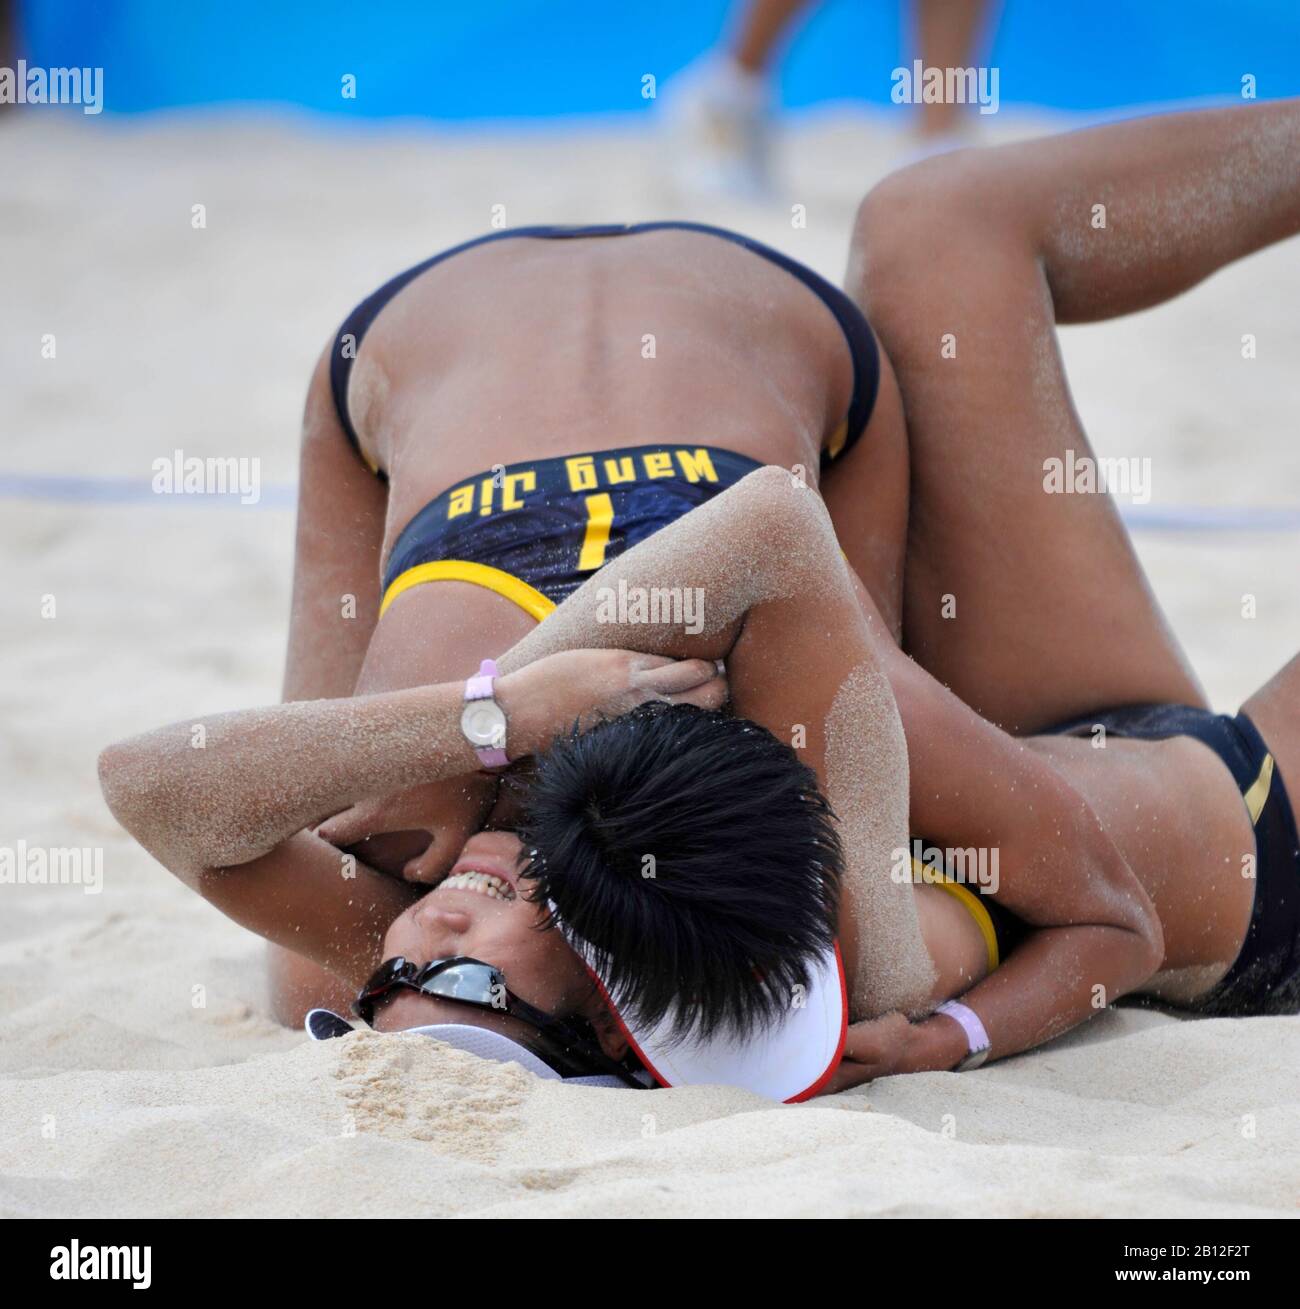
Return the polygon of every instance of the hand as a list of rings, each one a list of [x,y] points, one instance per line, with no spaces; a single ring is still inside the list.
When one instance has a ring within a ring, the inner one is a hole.
[[[587,726],[603,717],[615,717],[649,701],[691,704],[710,709],[720,708],[727,701],[727,681],[719,662],[702,659],[678,660],[619,649],[601,650],[570,650],[548,656],[497,679],[498,698],[508,717],[507,747],[514,758],[544,747],[553,736],[577,724]]]
[[[406,881],[436,885],[449,870],[469,836],[480,830],[496,798],[497,779],[473,773],[465,776],[424,785],[388,795],[367,798],[324,821],[317,829],[317,835],[342,849],[386,834],[409,833],[429,838],[421,852],[404,860],[399,874]]]
[[[848,1026],[842,1061],[822,1093],[832,1094],[875,1079],[910,1070],[903,1066],[916,1029],[907,1017],[898,1013],[890,1013],[881,1018]]]
[[[953,1070],[967,1053],[967,1037],[961,1026],[946,1015],[934,1015],[914,1023],[899,1013],[889,1013],[878,1019],[853,1025],[848,1028],[842,1061],[823,1093],[831,1094],[880,1077],[899,1074]]]

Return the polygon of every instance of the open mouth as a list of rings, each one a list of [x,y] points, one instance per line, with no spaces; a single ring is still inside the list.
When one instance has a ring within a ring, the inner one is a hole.
[[[438,890],[448,889],[470,891],[492,898],[509,901],[516,899],[516,892],[510,882],[494,873],[470,868],[462,868],[448,875],[439,885]]]

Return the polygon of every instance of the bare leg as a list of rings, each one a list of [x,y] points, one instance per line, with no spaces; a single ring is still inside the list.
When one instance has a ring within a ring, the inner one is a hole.
[[[731,47],[733,60],[749,73],[765,73],[770,66],[775,48],[799,12],[807,7],[809,0],[751,0],[745,7]]]
[[[914,0],[912,17],[914,32],[914,43],[925,67],[962,68],[973,66],[978,43],[989,7],[987,0]],[[919,105],[919,134],[926,139],[941,137],[956,131],[967,108],[957,103],[935,102]]]
[[[295,573],[283,696],[286,701],[351,696],[363,665],[379,609],[379,567],[387,503],[386,489],[364,466],[339,426],[328,384],[328,358],[322,357],[317,363],[308,392],[301,445]],[[335,1007],[352,999],[351,990],[321,966],[280,946],[268,944],[268,972],[271,1011],[279,1022],[299,1027],[306,1010],[316,1005]]]
[[[904,615],[905,644],[918,661],[982,714],[1013,730],[1024,731],[1107,705],[1157,699],[1203,704],[1201,692],[1157,606],[1109,496],[1044,492],[1044,460],[1092,453],[1071,400],[1055,337],[1055,323],[1099,319],[1141,309],[1177,294],[1228,262],[1300,230],[1300,102],[1282,103],[1145,119],[1012,147],[946,156],[893,175],[866,197],[855,236],[847,287],[870,316],[893,362],[906,412],[912,482]],[[839,486],[836,523],[852,561],[872,527],[843,510],[848,493]]]
[[[820,487],[847,559],[871,596],[897,642],[902,643],[903,596],[909,505],[909,468],[908,437],[899,388],[887,356],[882,351],[880,385],[872,418],[859,440],[821,477]]]

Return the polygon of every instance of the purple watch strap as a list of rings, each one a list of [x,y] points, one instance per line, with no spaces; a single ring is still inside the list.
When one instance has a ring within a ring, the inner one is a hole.
[[[958,1023],[966,1035],[968,1044],[968,1053],[976,1053],[989,1049],[991,1043],[984,1027],[978,1015],[966,1005],[953,1001],[948,1001],[938,1007],[935,1012],[946,1016]]]
[[[481,664],[478,674],[467,679],[464,691],[464,702],[493,698],[493,683],[498,674],[497,665],[493,659],[484,659]],[[499,769],[508,766],[510,761],[506,751],[499,747],[475,746],[475,753],[485,768]]]
[[[484,659],[481,664],[478,674],[467,679],[464,694],[465,701],[493,698],[493,681],[498,675],[497,665],[493,659]]]

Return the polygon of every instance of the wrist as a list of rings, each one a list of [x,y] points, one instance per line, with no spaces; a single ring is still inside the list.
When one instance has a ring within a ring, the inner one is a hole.
[[[527,686],[523,669],[496,677],[495,683],[495,698],[505,714],[507,722],[506,749],[511,762],[524,756],[533,754],[547,742],[550,734],[536,697]]]
[[[910,1042],[904,1053],[905,1072],[948,1071],[956,1067],[968,1053],[968,1040],[965,1032],[958,1023],[944,1015],[936,1014],[912,1025]]]

